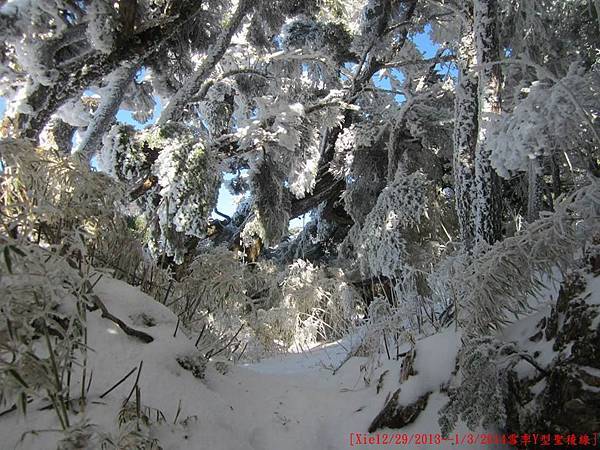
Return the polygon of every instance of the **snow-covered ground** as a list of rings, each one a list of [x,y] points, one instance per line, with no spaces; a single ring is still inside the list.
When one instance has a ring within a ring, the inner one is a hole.
[[[118,435],[117,417],[120,406],[131,390],[136,376],[131,377],[101,400],[100,395],[143,361],[139,382],[142,405],[162,412],[166,421],[152,428],[153,437],[157,437],[164,449],[258,450],[311,449],[333,450],[350,448],[350,433],[366,433],[368,426],[384,405],[387,397],[399,387],[400,362],[384,360],[371,376],[370,385],[364,383],[362,367],[367,358],[352,357],[334,375],[331,370],[343,361],[351,344],[347,341],[314,348],[310,352],[284,355],[252,364],[228,365],[226,371],[210,362],[203,380],[196,378],[177,364],[176,357],[194,351],[193,343],[180,330],[174,338],[176,318],[169,310],[135,288],[116,280],[102,279],[95,290],[112,313],[155,338],[149,345],[125,334],[109,320],[101,318],[99,310],[88,314],[89,342],[94,351],[89,352],[88,373],[94,371],[85,412],[69,414],[72,424],[86,418],[100,430]],[[453,368],[459,339],[452,328],[417,343],[416,375],[402,385],[400,403],[407,403],[429,390],[433,391],[426,408],[414,423],[401,430],[379,430],[380,434],[417,433],[438,434],[437,412],[447,400],[438,388],[447,381]],[[34,402],[29,407],[26,418],[15,411],[0,418],[1,448],[54,449],[61,433],[55,432],[60,428],[54,410],[38,411],[43,404]],[[71,398],[76,398],[80,391],[78,369],[73,370]],[[403,448],[454,448],[449,442],[445,445],[404,445]],[[154,320],[155,326],[144,326],[140,313]],[[377,394],[377,381],[387,369],[382,388]],[[465,426],[458,426],[457,433],[467,433]],[[374,445],[354,446],[367,449]]]

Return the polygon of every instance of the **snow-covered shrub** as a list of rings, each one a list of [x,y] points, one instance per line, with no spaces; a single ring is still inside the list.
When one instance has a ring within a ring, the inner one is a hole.
[[[449,390],[449,401],[440,411],[439,421],[442,433],[446,436],[453,430],[458,420],[464,421],[471,430],[475,430],[482,426],[486,429],[493,427],[505,427],[506,413],[504,404],[507,388],[507,369],[500,360],[513,352],[512,347],[489,337],[484,337],[469,342],[463,346],[459,353],[458,360],[462,382],[459,387]]]
[[[261,334],[263,323],[258,319],[261,310],[269,310],[280,302],[280,291],[277,285],[279,275],[273,265],[266,263],[248,265],[241,262],[234,253],[223,247],[217,247],[200,255],[190,264],[187,275],[173,288],[173,295],[177,300],[172,307],[182,320],[182,324],[192,332],[200,334],[198,349],[207,355],[221,349],[225,352],[224,356],[228,356],[228,341],[233,346],[239,342],[256,340],[261,341],[257,336]]]
[[[465,268],[472,262],[472,256],[469,252],[459,251],[454,254],[446,254],[427,276],[428,284],[431,290],[431,298],[435,306],[435,311],[439,320],[437,325],[443,326],[449,322],[452,318],[459,300],[465,298],[468,294],[467,290],[468,288],[460,277],[456,276],[457,273],[464,273]]]
[[[461,287],[463,296],[459,301],[458,319],[470,332],[481,333],[497,328],[508,321],[507,317],[509,313],[518,313],[529,309],[528,298],[539,291],[543,286],[539,278],[544,275],[552,276],[553,269],[559,268],[564,274],[572,263],[576,254],[600,232],[600,182],[594,178],[589,184],[572,193],[555,206],[555,212],[543,214],[542,218],[532,223],[521,233],[497,243],[476,255],[470,263],[454,273]]]
[[[423,217],[427,217],[428,198],[428,188],[429,184],[422,173],[416,172],[407,176],[398,171],[393,183],[386,187],[379,196],[376,204],[365,220],[365,224],[360,234],[360,247],[357,252],[365,273],[376,274],[394,278],[400,275],[408,255],[407,244],[408,231],[418,227]]]
[[[93,235],[100,229],[110,227],[116,215],[116,205],[123,197],[124,192],[121,186],[105,175],[91,171],[75,158],[34,147],[30,142],[19,140],[5,140],[0,143],[0,157],[4,170],[0,178],[1,188],[0,195],[4,208],[2,224],[7,234],[44,241],[53,244],[60,243],[63,237],[73,230],[82,229]]]
[[[181,282],[177,289],[186,295],[186,302],[177,302],[176,310],[181,316],[184,324],[191,323],[205,316],[214,327],[219,334],[240,326],[240,311],[247,302],[245,280],[246,271],[244,267],[232,252],[223,247],[217,247],[200,255],[190,264],[187,275]]]
[[[408,302],[398,302],[396,298],[389,298],[383,295],[377,295],[369,305],[366,316],[367,318],[363,340],[361,347],[361,353],[370,357],[378,357],[384,347],[388,347],[386,351],[392,351],[389,347],[393,342],[396,346],[407,341],[412,341],[411,327],[408,321],[410,317],[405,308]]]
[[[0,261],[0,334],[3,338],[0,342],[0,352],[11,358],[0,358],[0,398],[3,404],[16,404],[22,412],[26,412],[29,398],[49,398],[64,430],[70,425],[65,402],[65,374],[70,371],[73,363],[84,351],[85,310],[92,305],[87,293],[91,282],[82,272],[71,267],[68,256],[63,256],[59,253],[60,247],[43,248],[33,243],[20,242],[9,238],[3,238],[0,242],[0,252],[3,256]]]
[[[231,346],[238,342],[249,347],[245,355],[249,357],[259,357],[266,352],[284,350],[295,344],[302,346],[329,339],[342,337],[363,315],[359,295],[352,286],[343,281],[341,273],[327,274],[325,270],[302,260],[297,260],[283,273],[273,263],[264,262],[248,265],[239,261],[234,253],[220,247],[201,255],[190,265],[188,275],[175,286],[173,296],[180,299],[172,307],[182,320],[182,324],[202,337],[198,348],[206,354],[216,351],[232,338]]]
[[[64,436],[57,444],[57,450],[90,450],[96,447],[97,444],[96,439],[98,437],[94,426],[85,420],[81,422],[73,425],[64,431]]]
[[[341,280],[341,272],[336,276],[332,274],[328,275],[323,268],[315,266],[309,262],[299,259],[288,267],[282,287],[283,300],[279,306],[263,313],[263,318],[270,326],[272,330],[279,330],[280,334],[279,339],[288,346],[293,344],[306,345],[333,338],[339,338],[349,331],[362,313],[358,299],[359,295],[351,286]]]
[[[7,337],[1,341],[2,353],[11,354],[11,358],[0,360],[1,398],[4,403],[16,403],[24,413],[30,398],[47,398],[55,409],[63,429],[68,429],[70,424],[65,401],[65,376],[86,351],[85,332],[86,310],[92,307],[90,268],[87,253],[98,233],[110,228],[115,218],[115,203],[120,197],[120,190],[104,175],[91,172],[76,160],[34,147],[29,142],[5,140],[0,144],[0,154],[3,170],[1,177],[3,212],[0,223],[4,232],[0,240],[0,252],[3,257],[0,262],[0,335]]]
[[[136,399],[123,405],[118,415],[119,434],[115,437],[109,436],[105,436],[102,442],[102,448],[113,448],[116,450],[134,450],[138,449],[151,450],[160,450],[161,448],[159,440],[153,436],[152,426],[154,425],[152,418],[156,410],[141,405],[141,393],[136,390]]]
[[[1,224],[6,234],[47,245],[65,245],[65,250],[71,246],[73,252],[82,244],[85,248],[79,250],[82,257],[87,252],[90,256],[89,263],[95,266],[113,269],[117,278],[128,277],[128,281],[138,280],[135,284],[141,284],[144,290],[151,287],[143,282],[145,274],[152,268],[155,281],[164,276],[157,276],[159,271],[147,258],[141,243],[142,233],[138,224],[124,216],[120,211],[125,192],[123,186],[101,173],[91,171],[77,159],[50,150],[33,147],[29,142],[4,140],[0,146],[0,157],[5,168],[0,183],[2,190],[0,196],[4,206],[4,214]]]
[[[512,112],[503,114],[498,120],[494,131],[489,138],[492,165],[501,176],[508,177],[518,172],[528,171],[529,161],[556,154],[560,155],[564,152],[573,153],[575,149],[584,150],[592,145],[598,145],[597,139],[600,129],[597,122],[600,100],[600,75],[597,70],[587,71],[573,63],[566,76],[554,82],[548,80],[534,82],[528,90],[527,96],[517,104]],[[580,167],[586,168],[587,162],[581,159],[581,154],[576,153],[573,158]],[[593,136],[597,137],[593,144]]]

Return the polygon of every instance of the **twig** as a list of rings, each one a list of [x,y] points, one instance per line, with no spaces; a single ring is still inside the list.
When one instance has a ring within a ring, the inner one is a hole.
[[[178,317],[175,330],[173,336],[173,337],[177,337],[176,336],[179,326],[181,319],[182,318]]]
[[[101,394],[99,398],[103,398],[115,389],[121,384],[135,372],[136,368],[135,366],[134,368],[130,370],[130,372],[126,375],[114,385],[112,387],[102,394]]]
[[[247,347],[248,343],[247,341],[244,345],[244,346],[237,359],[238,364]]]
[[[211,357],[213,357],[225,350],[225,349],[229,347],[229,346],[238,335],[241,331],[243,329],[244,325],[242,324],[238,330],[228,342],[228,343],[219,350],[211,354]]]
[[[91,295],[94,305],[98,307],[102,312],[102,317],[110,320],[116,324],[128,335],[135,337],[139,339],[145,343],[150,343],[155,339],[147,333],[129,327],[126,323],[109,312],[107,308],[97,295]]]
[[[206,328],[206,322],[203,326],[195,343],[195,344],[196,349],[199,343],[202,337]]]
[[[383,330],[383,337],[386,353],[389,361],[390,359],[391,361],[391,357],[389,351],[386,335],[385,330]]]
[[[164,299],[162,303],[165,304],[166,304],[167,300],[172,288],[173,284],[173,280],[172,279],[169,283]]]
[[[180,414],[181,410],[181,399],[179,399],[177,411],[173,422],[174,426],[177,422],[177,420]]]
[[[133,387],[124,403],[124,405],[127,404],[133,393],[136,389],[138,386],[139,379],[140,377],[143,364],[143,360],[141,360],[139,365],[137,374],[135,382]]]

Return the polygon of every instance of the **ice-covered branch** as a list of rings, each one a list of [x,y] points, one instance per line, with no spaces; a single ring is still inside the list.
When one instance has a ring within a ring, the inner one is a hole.
[[[19,114],[18,126],[21,136],[31,138],[37,138],[45,125],[58,108],[75,95],[87,87],[101,80],[116,69],[122,64],[126,62],[136,65],[140,65],[147,59],[163,48],[164,44],[176,34],[184,26],[194,19],[198,12],[202,10],[203,4],[199,2],[191,14],[176,17],[140,31],[124,42],[108,54],[102,54],[92,53],[82,58],[77,58],[75,62],[61,67],[55,82],[50,87],[32,83],[29,88],[25,102],[28,106],[28,113]]]
[[[108,129],[114,121],[117,112],[122,101],[128,85],[132,82],[136,72],[136,67],[131,65],[124,65],[115,70],[109,77],[108,85],[103,89],[101,101],[99,106],[95,113],[92,121],[88,126],[83,138],[79,146],[76,151],[79,155],[89,161],[97,150],[101,144],[103,135]]]
[[[255,69],[249,68],[239,68],[241,69],[232,70],[224,73],[217,78],[210,79],[204,82],[199,90],[197,94],[193,99],[193,102],[199,102],[204,100],[207,94],[209,89],[215,84],[227,78],[232,77],[239,75],[257,75],[265,78],[269,78],[269,75],[261,71]]]
[[[233,37],[238,30],[243,20],[250,9],[252,3],[247,0],[242,0],[238,3],[238,7],[229,20],[227,25],[217,39],[215,44],[210,48],[204,60],[199,68],[186,80],[184,84],[173,96],[164,110],[158,122],[159,125],[163,125],[171,120],[179,120],[183,114],[183,109],[190,99],[195,96],[202,87],[203,84],[210,75],[225,53]]]

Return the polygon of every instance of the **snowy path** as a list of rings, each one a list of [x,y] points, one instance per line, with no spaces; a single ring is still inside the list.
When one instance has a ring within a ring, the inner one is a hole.
[[[367,388],[361,376],[360,365],[366,362],[366,358],[351,358],[335,376],[321,365],[340,361],[345,354],[344,348],[334,346],[314,352],[309,355],[297,354],[270,359],[244,367],[236,367],[228,374],[224,376],[213,370],[208,373],[206,383],[208,388],[217,392],[225,403],[231,406],[231,427],[238,436],[236,441],[247,439],[242,447],[231,447],[223,441],[221,446],[209,448],[229,449],[276,450],[286,449],[293,450],[317,449],[328,450],[350,449],[350,433],[365,433],[368,426],[384,404],[386,396],[398,386],[394,379],[399,372],[399,363],[389,361],[376,371],[377,375]],[[446,401],[446,396],[435,392],[430,398],[427,408],[413,424],[401,430],[380,430],[381,433],[438,434],[437,411]],[[380,373],[389,369],[383,390],[377,395],[375,386]],[[415,449],[456,448],[453,444],[440,445],[414,445],[401,447]],[[360,445],[355,448],[401,448],[395,444],[390,446],[376,445]],[[465,433],[466,428],[459,428],[458,432]]]
[[[111,312],[141,327],[139,319],[141,313],[155,320],[155,325],[144,328],[155,340],[147,345],[127,335],[97,312],[88,314],[88,337],[94,351],[89,353],[88,370],[95,372],[84,414],[72,414],[72,424],[85,418],[100,430],[118,437],[117,416],[123,400],[131,390],[133,379],[128,380],[103,399],[99,396],[143,360],[143,369],[139,382],[142,405],[160,410],[167,421],[155,427],[155,434],[164,450],[333,450],[350,448],[350,433],[365,433],[370,423],[385,404],[386,396],[398,388],[399,362],[384,360],[371,376],[371,383],[366,386],[361,369],[367,358],[350,358],[334,376],[328,367],[336,367],[344,359],[349,343],[326,346],[303,354],[290,354],[247,365],[230,365],[227,373],[221,374],[211,362],[202,381],[177,364],[176,356],[194,352],[193,343],[180,333],[173,337],[177,317],[134,287],[109,279],[100,282],[95,289]],[[453,365],[456,337],[450,330],[419,342],[417,350],[428,358],[414,364],[419,374],[402,385],[401,400],[408,401],[415,395],[440,385]],[[2,448],[35,449],[54,449],[61,433],[49,431],[21,436],[29,430],[55,430],[59,428],[54,410],[38,411],[40,404],[33,403],[26,418],[14,412],[0,420],[0,436],[3,440]],[[416,422],[401,430],[387,430],[388,433],[438,433],[437,412],[447,399],[443,394],[434,393]],[[355,448],[455,448],[451,444],[426,446],[366,445]],[[376,393],[377,380],[385,370],[389,370],[381,391]],[[80,392],[78,371],[73,373],[72,392]],[[172,425],[181,404],[177,425]]]

